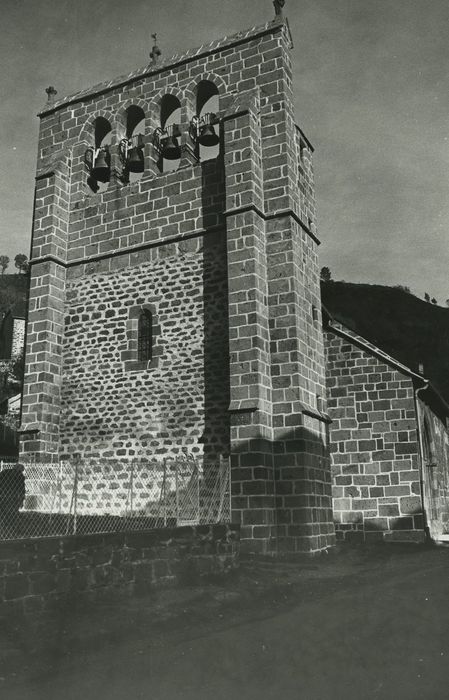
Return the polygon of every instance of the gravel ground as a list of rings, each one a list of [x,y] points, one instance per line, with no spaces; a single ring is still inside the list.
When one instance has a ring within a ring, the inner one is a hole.
[[[243,561],[239,571],[225,579],[210,581],[200,587],[159,590],[150,596],[107,603],[91,607],[65,609],[38,627],[29,625],[3,629],[0,651],[0,696],[6,700],[44,700],[82,698],[86,700],[150,698],[154,700],[218,700],[236,697],[247,699],[351,700],[356,698],[383,700],[447,700],[449,693],[449,549],[411,545],[382,545],[375,547],[344,547],[331,554],[280,562],[260,559]]]

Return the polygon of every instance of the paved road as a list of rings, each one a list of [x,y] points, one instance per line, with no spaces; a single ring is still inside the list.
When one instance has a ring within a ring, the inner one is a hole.
[[[44,677],[0,691],[3,700],[133,700],[141,698],[156,700],[361,700],[449,700],[449,551],[433,550],[414,558],[404,554],[372,571],[341,578],[331,577],[310,582],[295,589],[298,597],[281,610],[272,607],[269,595],[259,610],[247,614],[231,607],[224,612],[213,612],[214,618],[183,629],[173,630],[155,637],[142,632],[124,645],[100,649],[92,653],[65,658]]]

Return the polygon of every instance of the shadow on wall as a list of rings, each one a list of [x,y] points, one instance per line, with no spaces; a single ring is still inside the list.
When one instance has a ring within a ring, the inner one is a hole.
[[[310,429],[307,424],[287,429],[281,438],[273,441],[261,436],[260,427],[255,423],[261,418],[254,414],[243,414],[235,418],[241,435],[254,434],[247,439],[243,439],[232,449],[231,462],[233,521],[241,525],[241,540],[245,553],[284,554],[320,551],[336,544],[332,510],[331,479],[325,427],[322,423],[314,420],[317,430]],[[296,416],[297,421],[308,420],[303,414]]]
[[[365,518],[355,511],[346,514],[346,520],[352,520],[352,522],[341,523],[336,521],[336,531],[337,541],[345,541],[354,543],[373,542],[423,542],[429,538],[421,505],[410,508],[408,515],[400,515],[396,514],[397,506],[392,506],[394,515],[388,516]],[[381,514],[383,505],[379,505]]]
[[[204,358],[204,432],[201,438],[204,446],[204,457],[206,462],[216,460],[220,454],[228,455],[230,447],[229,404],[230,400],[229,381],[229,329],[226,232],[222,215],[225,205],[223,161],[218,158],[201,163],[202,175],[202,195],[203,225],[206,230],[203,239]],[[221,223],[224,228],[216,230]]]
[[[229,414],[229,322],[227,276],[227,248],[226,229],[223,213],[225,209],[224,163],[221,157],[202,163],[202,194],[204,237],[204,342],[205,414],[204,451],[206,459],[215,457],[217,448],[223,454],[229,453],[231,430],[232,440],[231,466],[233,522],[240,524],[245,550],[261,553],[311,551],[321,550],[335,543],[335,538],[331,502],[331,484],[326,425],[302,414],[294,415],[289,407],[280,406],[279,410],[288,415],[275,416],[278,425],[286,425],[282,438],[272,441],[271,416],[256,410]]]

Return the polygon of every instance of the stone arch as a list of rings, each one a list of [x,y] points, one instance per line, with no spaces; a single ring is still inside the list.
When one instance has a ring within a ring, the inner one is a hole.
[[[160,125],[163,129],[169,123],[171,116],[179,111],[179,119],[176,119],[176,123],[180,124],[182,115],[182,103],[180,99],[175,95],[171,93],[167,93],[161,98],[159,106],[159,119]]]
[[[108,138],[109,143],[112,139],[113,133],[113,124],[108,120],[102,116],[97,116],[93,122],[94,126],[93,132],[95,147],[98,148],[105,144],[105,139]]]
[[[178,99],[181,105],[181,121],[184,121],[184,109],[185,99],[183,91],[176,86],[170,86],[159,91],[148,104],[149,119],[150,118],[155,127],[160,125],[160,114],[162,99],[169,94]]]
[[[220,155],[219,137],[220,129],[216,118],[220,111],[220,103],[221,99],[226,92],[226,87],[224,81],[211,73],[204,73],[196,77],[194,82],[190,86],[188,92],[191,115],[201,119],[199,123],[203,125],[198,127],[198,121],[191,121],[191,137],[194,141],[195,153],[197,157],[201,161],[214,160]],[[205,134],[202,130],[207,130],[212,139],[212,143],[205,144],[201,140],[199,135],[195,136],[194,135],[199,127],[204,138]],[[208,120],[209,126],[204,125],[204,119]]]
[[[126,136],[126,130],[128,109],[131,107],[138,107],[143,111],[145,120],[145,133],[149,132],[149,107],[148,102],[140,98],[129,98],[122,102],[116,112],[115,119],[116,133],[117,141]]]
[[[157,308],[155,304],[151,303],[145,303],[129,307],[127,325],[127,340],[126,349],[120,354],[123,362],[125,371],[140,371],[152,368],[158,367],[163,350],[161,339],[161,331]],[[151,357],[144,359],[139,356],[139,320],[143,314],[147,314],[151,319]]]
[[[138,343],[137,362],[151,362],[154,342],[153,335],[153,314],[151,310],[142,307],[138,317],[137,340]]]
[[[199,116],[201,113],[211,111],[216,114],[219,110],[219,95],[220,95],[218,87],[211,81],[202,80],[197,84],[196,95],[196,111]],[[210,107],[211,100],[214,106]],[[209,103],[209,108],[206,107]]]
[[[100,117],[103,118],[110,123],[112,133],[116,132],[115,131],[116,122],[115,115],[111,111],[107,110],[99,110],[89,115],[88,115],[84,124],[81,129],[79,136],[79,140],[82,141],[84,140],[90,143],[94,134],[95,126],[95,120]]]
[[[160,172],[171,172],[175,171],[180,167],[181,159],[181,151],[182,131],[180,127],[183,117],[183,97],[179,90],[167,90],[163,92],[161,91],[156,99],[156,111],[153,116],[155,127],[156,143],[160,143],[156,149],[158,156],[157,166]]]
[[[206,72],[195,77],[189,84],[185,91],[185,98],[187,102],[190,113],[190,117],[195,114],[198,85],[203,82],[209,82],[214,84],[218,90],[219,98],[219,102],[221,102],[221,98],[227,93],[228,87],[223,78],[211,72]]]
[[[111,169],[111,154],[110,145],[114,143],[115,135],[116,131],[115,126],[115,117],[112,112],[105,110],[99,110],[88,116],[79,136],[78,145],[85,144],[88,148],[87,152],[83,149],[78,149],[79,154],[82,158],[81,151],[84,151],[84,159],[91,150],[90,163],[87,167],[87,177],[86,181],[90,191],[95,193],[99,191],[101,192],[108,188]],[[94,177],[93,170],[93,166],[95,163],[95,153],[101,147],[101,153],[98,157],[106,159],[106,164],[103,169],[104,179],[99,177]],[[102,146],[106,147],[104,150]]]

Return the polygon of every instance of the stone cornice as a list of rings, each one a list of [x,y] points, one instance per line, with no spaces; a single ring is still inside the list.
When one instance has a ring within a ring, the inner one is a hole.
[[[188,235],[163,238],[158,241],[154,241],[124,248],[119,248],[103,253],[68,261],[51,254],[33,258],[29,262],[30,266],[46,262],[52,262],[61,266],[67,268],[83,264],[98,262],[105,259],[133,253],[152,248],[158,247],[172,243],[176,243],[193,238],[195,238],[223,228],[223,224],[217,224],[217,225],[197,230]],[[268,214],[264,214],[259,208],[254,205],[248,205],[223,212],[225,218],[253,211],[264,220],[269,220],[291,216],[312,239],[319,245],[320,241],[301,220],[293,210],[289,209],[281,210]]]
[[[314,241],[319,246],[321,242],[310,229],[301,219],[293,209],[289,208],[267,213],[262,212],[260,208],[253,204],[249,204],[244,206],[224,211],[224,217],[234,216],[252,211],[258,215],[265,221],[291,216],[295,221]]]
[[[111,251],[68,261],[51,254],[47,254],[39,257],[33,258],[29,261],[30,266],[47,262],[52,262],[66,268],[77,266],[83,264],[95,263],[105,259],[116,257],[133,253],[148,249],[170,244],[177,243],[204,235],[210,232],[218,231],[223,229],[223,224],[220,224],[206,228],[199,229],[188,235],[168,237],[159,240],[132,246],[114,249]]]
[[[176,54],[155,65],[148,65],[127,75],[118,77],[61,99],[45,106],[37,115],[41,117],[51,114],[66,106],[97,96],[128,84],[178,67],[192,61],[207,57],[222,50],[234,47],[247,42],[249,40],[280,31],[287,26],[285,22],[276,20],[267,23],[209,43],[187,51],[183,54]]]

